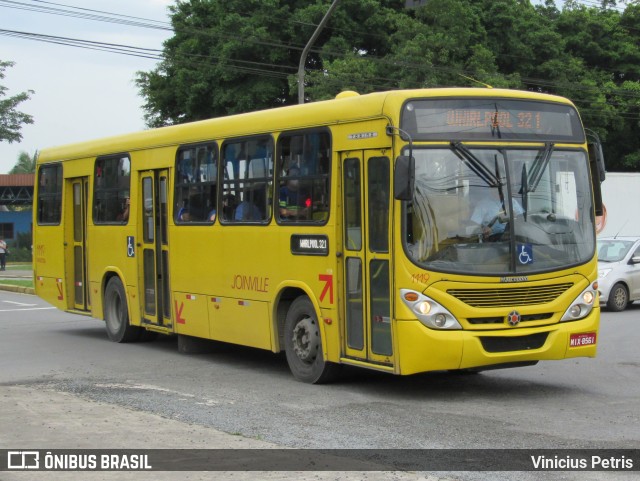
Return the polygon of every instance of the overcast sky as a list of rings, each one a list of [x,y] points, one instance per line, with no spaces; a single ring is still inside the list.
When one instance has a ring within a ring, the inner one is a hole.
[[[15,66],[5,70],[5,77],[0,83],[9,89],[8,95],[12,96],[27,90],[35,91],[30,100],[19,105],[18,110],[34,116],[34,124],[23,127],[21,143],[0,142],[0,174],[6,173],[14,166],[21,151],[30,153],[48,147],[144,129],[142,102],[134,82],[136,70],[149,71],[157,65],[155,60],[0,35],[0,61],[15,61]],[[41,7],[72,10],[89,14],[96,12],[68,8],[77,7],[168,22],[168,6],[173,0],[55,0],[48,2],[33,0],[0,1],[0,29],[119,44],[161,50],[163,41],[171,35],[170,31],[117,24],[23,10],[15,7]]]

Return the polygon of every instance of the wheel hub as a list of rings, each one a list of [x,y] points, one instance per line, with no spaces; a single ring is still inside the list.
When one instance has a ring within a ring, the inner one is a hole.
[[[293,331],[293,349],[299,359],[305,362],[312,362],[315,358],[318,352],[319,338],[315,323],[310,317],[305,317],[297,323]]]

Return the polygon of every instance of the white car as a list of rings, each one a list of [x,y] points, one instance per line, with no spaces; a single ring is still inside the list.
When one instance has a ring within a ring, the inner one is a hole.
[[[600,304],[613,311],[622,311],[631,303],[636,300],[640,300],[640,237],[613,237],[597,239],[598,261],[598,277],[600,296]]]

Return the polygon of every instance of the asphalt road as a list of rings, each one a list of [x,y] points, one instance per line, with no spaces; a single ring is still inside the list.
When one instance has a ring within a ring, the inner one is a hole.
[[[283,355],[216,343],[208,354],[180,355],[175,338],[161,338],[151,343],[119,344],[108,342],[102,321],[57,311],[34,296],[0,291],[0,442],[7,447],[79,448],[148,447],[212,448],[221,447],[349,448],[482,448],[495,450],[498,457],[504,449],[573,448],[640,449],[640,356],[637,347],[640,336],[640,304],[622,313],[603,312],[597,358],[547,362],[530,367],[468,375],[441,373],[404,377],[350,369],[339,382],[325,386],[310,386],[295,381],[290,375]],[[500,480],[565,479],[569,480],[638,479],[637,473],[572,472],[516,473],[479,472],[435,473],[300,473],[288,479],[423,479]],[[253,474],[231,473],[229,479],[280,479],[277,473]],[[36,479],[16,473],[0,473],[0,479]],[[149,479],[208,479],[173,475],[166,478],[156,475]],[[49,475],[39,479],[74,479],[70,474],[57,478],[51,473],[28,473]],[[118,476],[99,478],[93,473],[91,479],[143,479]]]

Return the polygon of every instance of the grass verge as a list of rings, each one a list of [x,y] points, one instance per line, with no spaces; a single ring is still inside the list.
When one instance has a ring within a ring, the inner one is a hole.
[[[33,281],[31,280],[7,279],[2,279],[4,280],[0,280],[0,284],[16,286],[33,288],[34,286]]]

